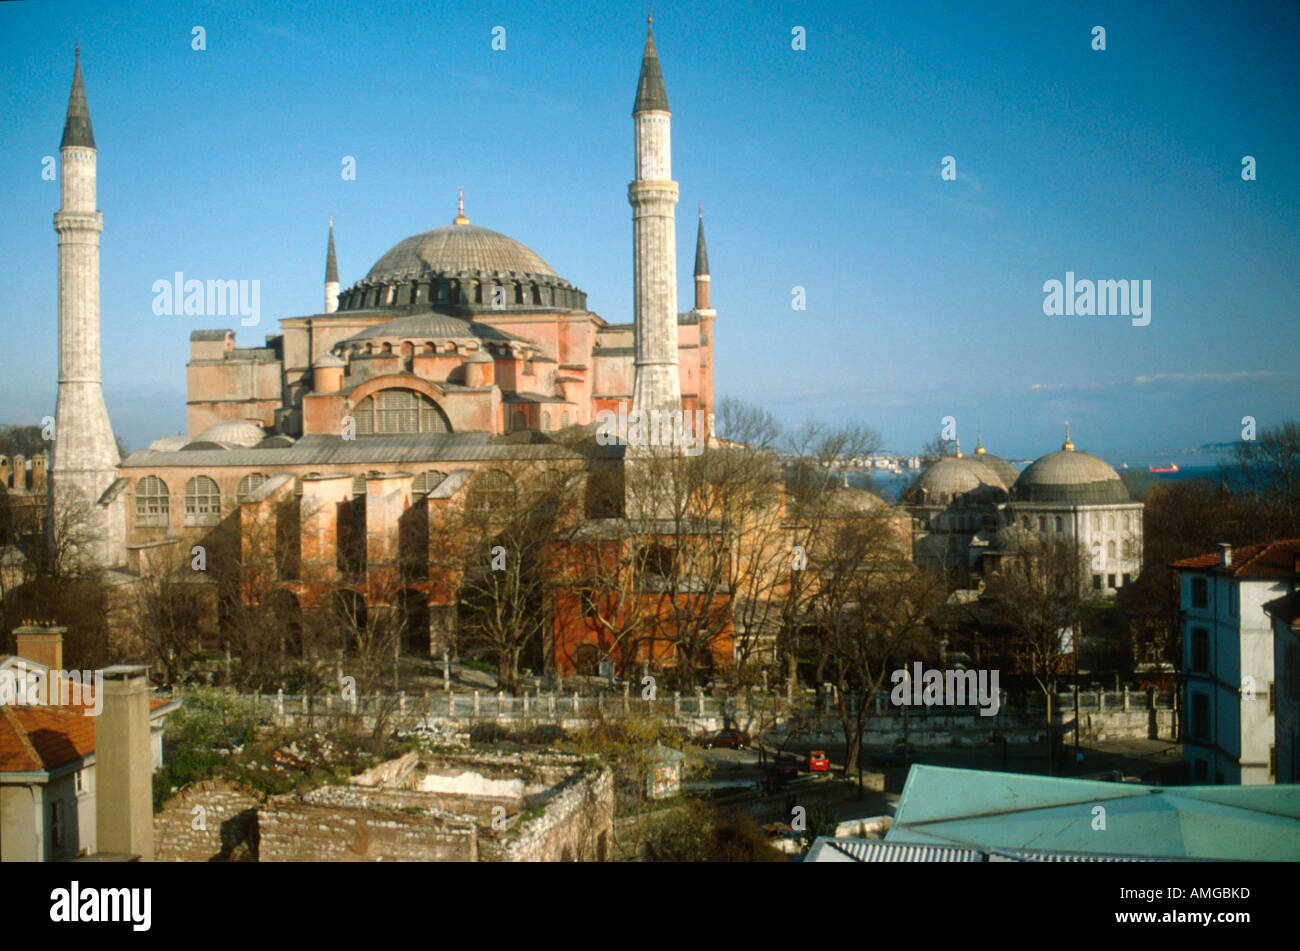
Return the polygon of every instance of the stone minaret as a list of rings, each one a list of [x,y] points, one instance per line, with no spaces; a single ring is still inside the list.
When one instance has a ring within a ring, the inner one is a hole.
[[[331,214],[329,220],[329,232],[325,278],[325,313],[335,313],[338,308],[339,285],[334,238],[333,219]]]
[[[633,114],[635,131],[636,177],[629,187],[628,197],[634,211],[634,289],[635,353],[634,410],[681,410],[681,402],[678,366],[675,208],[678,198],[678,184],[671,179],[671,115],[651,27],[649,23]]]
[[[59,368],[54,451],[50,496],[57,515],[50,524],[57,529],[59,508],[79,496],[84,502],[86,523],[81,558],[106,567],[117,564],[126,526],[112,517],[113,509],[96,504],[115,480],[120,459],[102,393],[100,351],[99,249],[102,215],[97,209],[97,156],[77,51],[73,80],[61,145],[62,198],[60,210],[53,216],[59,244],[58,306],[59,312]]]
[[[703,224],[702,203],[700,207],[694,272],[695,292],[694,309],[699,321],[699,355],[698,408],[705,412],[709,436],[714,435],[713,370],[713,329],[717,312],[711,308],[711,282]]]

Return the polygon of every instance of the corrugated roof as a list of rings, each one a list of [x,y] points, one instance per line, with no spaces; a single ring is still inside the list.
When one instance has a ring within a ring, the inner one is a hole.
[[[906,843],[901,844],[869,839],[818,837],[803,861],[808,862],[981,862],[985,858],[980,851],[973,849]]]
[[[1254,786],[1163,787],[916,765],[909,773],[887,841],[975,848],[983,850],[1032,850],[1172,858],[1258,860],[1300,860],[1300,785]],[[1104,807],[1105,830],[1093,829],[1094,807]]]

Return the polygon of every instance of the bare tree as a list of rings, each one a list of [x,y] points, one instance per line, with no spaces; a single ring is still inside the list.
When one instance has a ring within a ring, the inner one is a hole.
[[[1082,597],[1081,582],[1087,571],[1086,557],[1075,541],[1064,539],[1046,539],[1018,531],[1009,543],[999,571],[988,588],[985,598],[1002,622],[1014,633],[1015,643],[1010,652],[1020,668],[1031,676],[1044,696],[1049,766],[1049,773],[1053,768],[1055,749],[1052,701],[1056,693],[1057,676],[1069,668],[1072,640],[1081,637]]]

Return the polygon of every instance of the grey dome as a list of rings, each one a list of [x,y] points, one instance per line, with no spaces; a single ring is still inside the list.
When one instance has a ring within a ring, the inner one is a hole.
[[[430,312],[393,319],[364,329],[343,340],[336,346],[345,348],[350,344],[387,338],[395,338],[416,340],[425,339],[474,339],[501,342],[525,342],[521,339],[485,324],[439,313]]]
[[[977,449],[975,454],[977,460],[983,463],[994,471],[1009,489],[1019,478],[1020,472],[1011,462],[1001,457]]]
[[[1052,503],[1083,504],[1124,503],[1132,501],[1129,493],[1116,471],[1103,460],[1088,453],[1070,449],[1062,449],[1039,458],[1022,472],[1013,487],[1013,498],[1018,501]]]
[[[539,255],[518,241],[492,230],[466,224],[455,224],[408,237],[384,254],[368,273],[366,280],[380,283],[430,275],[455,275],[463,271],[510,272],[556,278],[556,274]]]
[[[244,420],[230,420],[213,424],[198,434],[194,441],[214,442],[241,447],[251,447],[262,441],[268,435],[261,427]]]
[[[189,437],[178,435],[176,436],[167,436],[154,440],[148,447],[149,451],[167,452],[180,450],[183,446],[190,442]]]
[[[948,504],[968,498],[972,501],[1004,498],[1007,493],[1007,487],[994,469],[975,457],[943,457],[933,464],[920,476],[907,493],[907,501],[916,504]]]

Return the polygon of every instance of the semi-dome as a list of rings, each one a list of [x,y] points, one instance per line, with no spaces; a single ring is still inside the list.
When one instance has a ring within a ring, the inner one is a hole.
[[[244,420],[229,420],[213,424],[199,433],[193,442],[209,442],[241,447],[251,447],[262,441],[268,435],[260,426]]]
[[[1073,504],[1124,503],[1132,500],[1117,471],[1103,460],[1088,453],[1075,450],[1067,440],[1068,447],[1048,454],[1036,460],[1021,473],[1013,488],[1013,498],[1018,501]]]
[[[558,276],[538,254],[520,242],[496,231],[467,224],[452,224],[406,238],[393,247],[378,260],[366,276],[367,281],[385,283],[392,280],[403,280],[431,275],[455,275],[465,272],[483,271],[492,274],[499,272],[503,275],[533,275],[554,278]]]
[[[993,469],[977,458],[962,456],[952,456],[939,459],[923,472],[907,492],[906,501],[916,504],[944,505],[966,500],[973,501],[995,500],[1006,497],[1008,487]]]
[[[336,351],[347,351],[354,345],[381,340],[398,341],[405,339],[414,340],[476,340],[503,343],[513,342],[521,344],[529,344],[524,339],[497,329],[486,324],[439,313],[430,312],[388,320],[364,329],[342,340],[335,347]]]
[[[175,436],[167,436],[154,440],[148,447],[148,451],[169,452],[179,450],[191,440],[187,436],[177,435]]]

